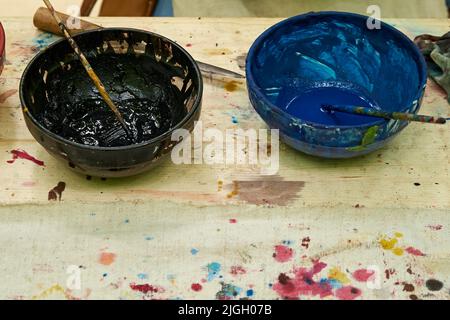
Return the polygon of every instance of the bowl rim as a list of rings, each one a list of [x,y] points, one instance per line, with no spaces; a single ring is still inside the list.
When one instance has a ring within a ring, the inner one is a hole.
[[[122,146],[104,147],[106,146],[93,146],[71,141],[60,136],[44,127],[30,112],[26,111],[26,108],[24,94],[24,78],[35,61],[49,50],[61,43],[61,42],[68,41],[64,38],[57,40],[49,45],[34,56],[23,71],[19,86],[19,94],[22,106],[23,113],[42,131],[57,141],[79,148],[98,151],[118,151],[131,150],[145,147],[160,141],[164,141],[168,136],[171,136],[174,131],[181,128],[196,114],[197,110],[201,108],[201,104],[203,93],[203,81],[200,69],[193,57],[179,44],[172,40],[159,34],[150,31],[135,28],[109,27],[105,28],[102,28],[80,32],[72,36],[76,40],[78,36],[99,32],[113,31],[128,32],[138,32],[147,34],[158,37],[168,42],[173,46],[177,47],[188,59],[193,64],[198,83],[198,94],[192,108],[185,117],[169,130],[149,140],[134,144]]]
[[[1,22],[0,23],[0,59],[3,58],[5,51],[5,43],[6,37],[4,29]]]
[[[318,128],[329,128],[342,129],[371,127],[373,126],[386,124],[390,121],[398,121],[400,120],[380,119],[357,125],[328,125],[302,119],[292,115],[276,105],[270,102],[259,86],[257,85],[252,72],[253,59],[260,48],[271,34],[289,23],[314,16],[321,17],[321,16],[352,17],[359,19],[366,19],[371,17],[355,13],[340,11],[320,11],[316,12],[310,12],[294,16],[283,20],[275,24],[267,29],[262,33],[258,37],[253,43],[249,50],[246,60],[246,77],[248,84],[249,91],[254,90],[263,101],[267,105],[271,106],[271,111],[279,114],[301,124],[306,124]],[[386,28],[397,35],[400,39],[409,44],[412,50],[415,54],[417,58],[417,65],[419,76],[423,79],[419,79],[420,94],[417,97],[416,101],[419,103],[427,84],[427,66],[424,57],[413,41],[402,32],[389,24],[380,20],[374,19],[381,23],[382,28]],[[397,112],[402,112],[412,106],[406,106]]]

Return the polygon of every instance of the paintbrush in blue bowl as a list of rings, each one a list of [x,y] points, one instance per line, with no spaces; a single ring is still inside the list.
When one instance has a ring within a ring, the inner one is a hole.
[[[392,112],[388,112],[380,110],[364,107],[355,106],[337,105],[325,105],[321,108],[327,112],[341,112],[351,114],[361,115],[394,120],[409,121],[425,123],[438,124],[444,124],[448,121],[445,118],[414,114],[412,113]]]

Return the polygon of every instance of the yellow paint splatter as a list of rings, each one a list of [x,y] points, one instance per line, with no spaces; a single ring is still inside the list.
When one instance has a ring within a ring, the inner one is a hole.
[[[399,256],[402,256],[404,252],[404,249],[400,248],[401,247],[397,247],[393,249],[392,251],[395,255]]]
[[[382,237],[379,241],[380,246],[385,250],[391,251],[394,254],[398,256],[402,256],[404,253],[404,249],[398,246],[397,247],[398,241],[398,239],[403,237],[403,234],[399,232],[395,232],[393,237],[392,238],[385,236]]]
[[[336,280],[343,284],[349,284],[350,282],[350,280],[345,273],[344,273],[337,267],[333,267],[335,268],[330,269],[328,274],[328,278]]]
[[[238,195],[239,193],[239,184],[235,181],[233,181],[233,187],[232,191],[227,194],[227,198],[233,198],[233,197]]]
[[[382,248],[386,250],[391,250],[394,248],[398,241],[396,238],[381,238],[379,242]]]
[[[32,300],[39,300],[44,299],[55,293],[59,293],[63,294],[66,299],[67,297],[65,290],[61,285],[57,284],[56,284],[46,289],[37,295],[31,297]]]

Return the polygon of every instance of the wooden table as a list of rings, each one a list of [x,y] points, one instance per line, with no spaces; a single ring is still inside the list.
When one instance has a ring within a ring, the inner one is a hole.
[[[69,170],[50,156],[30,135],[23,120],[17,90],[22,72],[35,53],[58,38],[33,29],[31,18],[0,18],[7,32],[7,63],[0,79],[0,237],[0,298],[135,299],[149,298],[176,299],[252,298],[270,299],[287,297],[337,299],[448,299],[450,283],[450,210],[449,149],[450,135],[448,127],[412,123],[398,138],[377,153],[351,160],[322,160],[301,154],[285,145],[280,145],[280,173],[274,177],[261,176],[254,166],[173,165],[170,159],[154,170],[139,176],[118,180],[88,179]],[[179,42],[197,59],[240,72],[239,62],[255,38],[279,19],[136,18],[92,19],[104,26],[127,26],[155,31]],[[250,106],[244,82],[234,83],[205,79],[202,119],[204,126],[221,129],[266,127]],[[442,34],[449,30],[449,20],[389,20],[398,28],[412,37],[422,33]],[[443,91],[430,81],[422,112],[448,116],[449,108]],[[17,148],[44,162],[45,166],[21,159],[8,163]],[[61,201],[48,201],[48,192],[60,182],[67,183]],[[312,279],[307,286],[299,280],[306,274]],[[71,281],[79,276],[81,287],[73,286]]]

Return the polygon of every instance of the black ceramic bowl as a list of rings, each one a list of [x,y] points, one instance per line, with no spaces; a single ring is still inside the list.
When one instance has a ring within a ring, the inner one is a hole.
[[[57,41],[35,56],[26,68],[23,74],[20,85],[20,96],[25,120],[28,128],[34,137],[50,154],[63,161],[71,168],[86,175],[104,177],[121,177],[135,175],[151,168],[169,154],[178,141],[172,141],[172,133],[177,129],[185,129],[191,132],[200,115],[203,85],[200,70],[191,56],[181,47],[174,42],[157,34],[140,30],[124,28],[106,28],[97,30],[84,32],[74,36],[81,49],[88,57],[102,54],[114,50],[113,54],[126,54],[147,55],[154,59],[163,68],[176,69],[177,76],[171,79],[176,88],[181,94],[185,110],[185,116],[174,122],[169,130],[156,137],[142,143],[113,147],[90,146],[68,140],[46,128],[39,120],[39,115],[49,102],[47,94],[48,85],[47,80],[53,72],[61,72],[61,68],[70,63],[79,63],[67,41],[63,39]]]

